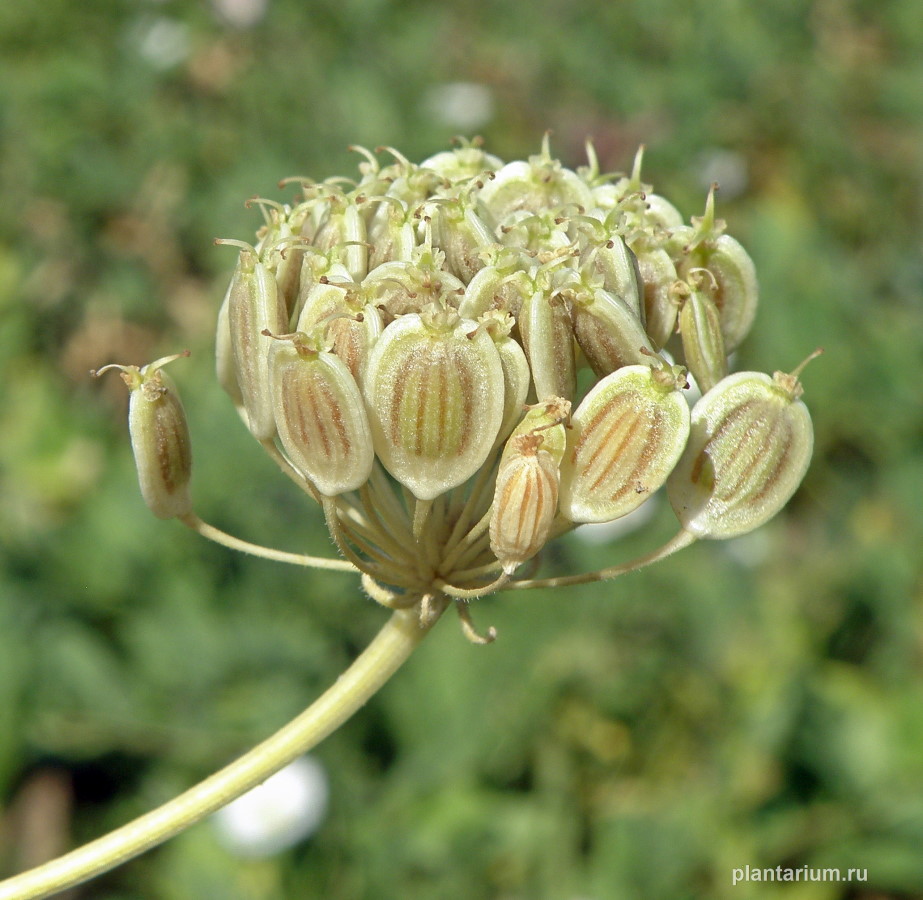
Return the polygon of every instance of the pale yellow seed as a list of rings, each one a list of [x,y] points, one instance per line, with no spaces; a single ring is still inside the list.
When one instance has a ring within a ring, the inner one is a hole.
[[[692,415],[692,429],[688,447],[668,482],[670,500],[683,527],[700,538],[727,538],[746,533],[772,518],[788,501],[807,472],[813,445],[813,431],[808,410],[797,397],[800,387],[796,379],[778,373],[775,379],[762,373],[744,372],[727,377],[697,403]]]
[[[635,509],[663,484],[682,453],[689,433],[689,409],[682,395],[657,379],[649,366],[630,366],[619,370],[598,383],[574,412],[562,472],[561,510],[573,522],[603,522],[613,520]]]
[[[545,544],[557,510],[558,492],[558,467],[551,454],[541,448],[542,436],[532,433],[511,438],[512,451],[500,467],[497,479],[490,523],[490,542],[492,551],[501,563],[505,572],[509,575],[522,563],[536,554]]]

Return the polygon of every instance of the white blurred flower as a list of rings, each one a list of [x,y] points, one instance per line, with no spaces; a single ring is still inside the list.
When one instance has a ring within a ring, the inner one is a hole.
[[[212,6],[216,14],[224,21],[236,28],[244,29],[253,27],[265,17],[270,0],[212,0]]]
[[[616,540],[625,535],[641,528],[652,518],[661,500],[659,495],[654,495],[649,499],[631,512],[614,520],[608,522],[584,524],[579,526],[574,533],[581,540],[589,544],[607,544]]]
[[[742,154],[732,151],[714,148],[702,153],[697,162],[698,180],[706,190],[716,182],[719,186],[721,199],[727,200],[738,196],[747,189],[749,182],[748,163]]]
[[[165,70],[171,68],[187,59],[191,50],[191,41],[188,27],[182,23],[167,17],[145,18],[136,23],[133,29],[132,38],[139,54],[148,62],[157,68]]]
[[[745,568],[755,568],[763,564],[772,556],[773,544],[771,528],[763,530],[757,530],[728,541],[722,542],[722,548],[726,555]]]
[[[455,82],[432,86],[424,96],[423,103],[427,115],[442,124],[459,130],[466,133],[479,128],[489,122],[494,112],[494,102],[491,90],[484,85],[468,82]]]
[[[329,786],[326,774],[320,763],[308,756],[297,759],[261,784],[215,813],[213,820],[221,843],[236,856],[259,857],[272,855],[296,844],[316,831],[326,815],[329,793]]]

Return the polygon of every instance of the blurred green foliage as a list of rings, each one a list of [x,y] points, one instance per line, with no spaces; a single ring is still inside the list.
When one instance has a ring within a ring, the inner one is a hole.
[[[724,546],[704,545],[620,582],[479,600],[476,618],[501,633],[491,648],[470,647],[447,622],[376,700],[316,752],[332,779],[331,811],[319,833],[293,850],[257,862],[231,855],[205,824],[76,894],[105,900],[475,898],[513,900],[641,898],[923,898],[923,403],[923,21],[917,0],[629,0],[604,4],[550,0],[451,6],[419,0],[219,1],[50,0],[0,5],[0,809],[0,870],[10,872],[119,824],[198,780],[296,714],[346,666],[385,617],[346,575],[305,573],[231,554],[145,512],[124,433],[125,392],[116,378],[92,383],[86,371],[105,362],[141,363],[188,345],[194,355],[172,369],[186,399],[196,448],[194,492],[200,514],[238,535],[287,549],[331,550],[318,516],[260,454],[212,379],[211,325],[233,255],[211,238],[250,236],[258,220],[241,202],[295,173],[323,177],[355,170],[348,143],[393,144],[416,160],[443,148],[460,128],[439,88],[461,81],[482,86],[493,105],[477,128],[501,157],[534,153],[546,127],[563,161],[580,165],[584,138],[592,133],[605,168],[627,168],[638,142],[648,144],[646,176],[688,215],[700,212],[709,179],[730,179],[718,210],[757,261],[763,305],[737,368],[791,368],[819,343],[828,351],[803,377],[817,432],[816,462],[790,508],[762,531]],[[548,553],[547,572],[579,571],[643,553],[671,530],[663,504],[651,526],[612,545],[566,542]],[[867,867],[867,883],[730,884],[733,867]]]

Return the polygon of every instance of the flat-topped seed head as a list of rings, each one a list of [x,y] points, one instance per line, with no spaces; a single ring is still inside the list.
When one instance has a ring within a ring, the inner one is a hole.
[[[496,567],[486,549],[487,537],[507,574],[550,536],[580,522],[604,522],[626,514],[661,485],[682,455],[690,430],[690,411],[680,392],[688,370],[650,361],[662,346],[677,352],[705,389],[721,390],[729,354],[752,324],[757,295],[752,260],[715,217],[713,191],[702,214],[686,226],[677,210],[641,180],[641,151],[629,176],[601,173],[592,145],[588,145],[589,166],[573,171],[552,157],[547,136],[538,155],[506,164],[470,143],[416,165],[391,148],[363,150],[358,179],[300,180],[304,199],[291,207],[260,200],[266,220],[255,249],[247,245],[220,316],[216,345],[219,376],[252,430],[274,457],[282,447],[299,470],[326,495],[354,491],[374,470],[374,454],[404,490],[391,499],[378,479],[358,498],[339,498],[340,546],[345,542],[380,575],[400,575],[395,543],[377,528],[403,530],[410,511],[423,559],[413,572],[446,579],[423,604],[433,610],[449,595],[470,598],[500,585],[470,586]],[[744,411],[728,407],[724,432],[706,432],[685,484],[676,476],[671,494],[685,528],[679,537],[724,536],[759,519],[752,502],[739,521],[728,497],[746,493],[762,456],[726,464],[773,416],[760,413],[754,426],[738,424],[768,406],[781,422],[798,419],[798,373],[771,378],[773,403],[762,396]],[[496,509],[484,514],[492,483]],[[437,544],[447,542],[441,569]],[[775,485],[761,494],[783,496]],[[306,331],[310,339],[285,334]]]
[[[473,321],[461,319],[452,308],[433,305],[420,314],[412,313],[399,317],[385,328],[372,351],[366,376],[365,395],[376,453],[388,471],[420,500],[432,499],[467,480],[481,467],[494,445],[504,414],[504,377],[500,358],[491,337]]]
[[[573,522],[607,522],[626,514],[640,505],[664,483],[683,451],[689,432],[689,407],[678,389],[686,382],[683,374],[665,366],[634,365],[625,367],[602,379],[587,395],[572,416],[567,448],[561,468],[561,512]]]
[[[547,540],[557,509],[559,475],[557,463],[549,452],[543,449],[543,437],[540,431],[513,436],[508,443],[498,471],[489,529],[491,549],[507,574],[511,574],[518,566],[539,552]]]
[[[809,466],[813,445],[813,428],[808,410],[800,400],[799,368],[794,374],[775,373],[773,377],[758,372],[741,372],[726,377],[696,403],[692,413],[692,430],[687,448],[668,481],[669,499],[683,528],[700,538],[728,538],[749,532],[772,518],[788,501],[801,482]]]
[[[360,391],[346,364],[331,352],[319,349],[303,334],[296,334],[288,338],[275,340],[271,349],[270,362],[272,400],[279,439],[287,455],[296,468],[315,485],[322,495],[332,496],[361,487],[369,479],[374,459],[374,453],[369,422]]]

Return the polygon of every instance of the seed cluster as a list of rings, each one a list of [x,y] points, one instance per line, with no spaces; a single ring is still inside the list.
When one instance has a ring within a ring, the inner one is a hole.
[[[301,191],[292,205],[258,199],[266,221],[253,245],[237,242],[239,258],[219,315],[216,344],[218,377],[253,434],[292,478],[323,507],[332,536],[372,597],[392,607],[466,600],[499,588],[549,540],[581,523],[609,521],[629,513],[665,484],[682,529],[674,547],[697,538],[733,536],[757,527],[784,506],[804,475],[811,453],[811,424],[796,375],[728,374],[728,358],[752,326],[758,294],[753,262],[716,216],[712,190],[703,215],[685,223],[676,208],[640,181],[641,151],[630,175],[602,175],[590,144],[587,165],[572,171],[551,156],[547,135],[539,155],[506,164],[471,141],[415,165],[391,148],[361,153],[358,179],[286,179]],[[684,392],[690,374],[705,394],[691,411]]]

